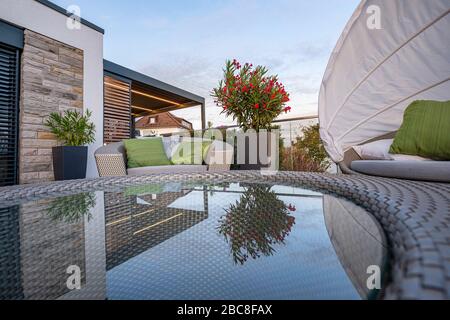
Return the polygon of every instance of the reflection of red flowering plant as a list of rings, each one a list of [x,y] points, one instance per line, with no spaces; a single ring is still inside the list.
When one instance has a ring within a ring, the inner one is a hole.
[[[262,255],[267,256],[271,255],[275,252],[274,245],[279,244],[284,244],[285,239],[290,233],[295,222],[295,217],[290,215],[289,211],[295,211],[292,205],[287,206],[282,200],[278,199],[277,195],[267,186],[252,185],[247,188],[239,200],[228,208],[225,215],[220,218],[218,230],[220,234],[224,235],[226,240],[230,245],[230,250],[235,263],[243,264],[247,261],[249,257],[255,259]]]
[[[212,96],[215,98],[215,103],[219,106],[223,108],[223,112],[228,116],[232,116],[244,130],[253,129],[257,131],[261,129],[270,129],[272,121],[283,112],[289,112],[292,108],[285,104],[290,101],[289,95],[285,90],[283,84],[279,81],[277,76],[267,76],[268,70],[262,66],[258,66],[254,68],[252,64],[247,63],[243,66],[236,60],[231,61],[227,61],[224,71],[224,79],[219,82],[219,86],[213,90]]]

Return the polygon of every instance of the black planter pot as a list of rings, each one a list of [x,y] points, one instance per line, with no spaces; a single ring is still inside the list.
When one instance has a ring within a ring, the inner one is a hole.
[[[76,179],[84,179],[86,176],[87,158],[88,146],[57,146],[59,147],[52,147],[54,177],[56,181]]]

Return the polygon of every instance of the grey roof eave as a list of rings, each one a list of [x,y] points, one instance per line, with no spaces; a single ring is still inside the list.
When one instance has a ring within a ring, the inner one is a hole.
[[[68,17],[72,16],[73,15],[63,8],[57,5],[50,1],[46,0],[34,0],[41,4],[58,12]],[[90,28],[103,34],[105,33],[105,30],[102,28],[80,17],[80,22],[84,25]]]
[[[105,59],[103,63],[104,67],[104,71],[130,80],[140,82],[147,85],[157,88],[188,99],[198,103],[199,104],[205,104],[205,98],[197,95],[161,81],[145,75],[112,62]]]

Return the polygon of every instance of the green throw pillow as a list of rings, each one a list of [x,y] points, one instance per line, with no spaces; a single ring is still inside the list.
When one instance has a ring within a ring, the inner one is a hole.
[[[390,153],[397,154],[401,154],[416,155],[429,158],[436,160],[450,160],[450,101],[443,102],[427,100],[419,100],[411,103],[404,112],[403,122],[395,137],[394,141],[390,148]]]
[[[177,149],[172,156],[172,163],[177,165],[182,164],[201,164],[205,158],[211,144],[211,141],[184,141],[179,144]]]
[[[127,155],[128,164],[128,168],[133,168],[149,166],[172,165],[166,154],[164,150],[163,144],[161,138],[150,138],[148,139],[134,139],[124,140],[124,143]]]

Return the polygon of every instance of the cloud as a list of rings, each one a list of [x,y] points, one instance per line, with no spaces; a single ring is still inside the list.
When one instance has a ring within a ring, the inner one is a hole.
[[[222,75],[224,60],[219,57],[208,56],[206,52],[201,55],[184,55],[180,56],[175,53],[168,53],[152,61],[152,63],[138,68],[139,71],[176,86],[204,97],[206,101],[206,112],[207,120],[213,121],[214,125],[230,125],[234,123],[220,114],[221,109],[216,106],[210,96],[211,91],[217,84]],[[312,64],[316,59],[320,60],[326,51],[323,47],[316,46],[298,45],[296,50],[292,49],[284,50],[275,58],[262,56],[254,58],[260,63],[269,67],[270,73],[277,73],[291,95],[291,102],[293,109],[289,116],[299,116],[303,114],[311,114],[317,112],[317,98],[322,76],[322,72],[304,64]],[[181,116],[192,122],[197,129],[201,127],[199,110],[193,109],[178,110],[177,115]]]
[[[263,1],[235,1],[215,3],[215,8],[206,15],[187,15],[180,19],[170,21],[170,31],[164,29],[165,45],[157,44],[149,53],[148,59],[136,69],[141,72],[206,98],[206,120],[212,120],[215,125],[232,124],[232,120],[220,115],[220,108],[214,105],[213,100],[210,96],[211,91],[222,77],[222,69],[226,59],[237,58],[243,62],[248,62],[267,66],[271,74],[277,74],[291,96],[293,111],[288,115],[298,116],[317,112],[317,101],[322,76],[332,48],[329,41],[320,38],[297,40],[297,33],[292,31],[279,33],[293,24],[285,22],[282,18],[272,22],[273,29],[266,22],[275,17],[276,11],[297,6],[295,1],[283,1],[279,7]],[[195,128],[200,128],[200,115],[198,110],[185,109],[176,113],[194,123]],[[168,23],[163,19],[147,22],[150,28],[158,28]],[[249,11],[255,19],[249,24]]]
[[[210,93],[222,76],[222,70],[225,60],[233,58],[267,66],[271,74],[277,74],[291,95],[293,111],[287,116],[296,116],[317,112],[318,94],[323,73],[335,42],[359,0],[324,0],[320,1],[300,0],[220,0],[216,1],[202,0],[191,1],[177,0],[168,1],[158,0],[135,0],[131,6],[120,1],[100,0],[96,1],[78,0],[83,12],[93,14],[87,19],[97,22],[107,30],[104,40],[105,58],[202,96],[206,98],[206,110],[207,120],[212,120],[215,125],[232,124],[232,120],[220,115],[220,108],[214,106]],[[196,128],[200,128],[200,113],[196,108],[177,112],[193,123]],[[54,0],[61,5],[67,5],[70,0]]]

